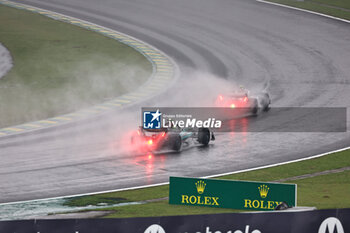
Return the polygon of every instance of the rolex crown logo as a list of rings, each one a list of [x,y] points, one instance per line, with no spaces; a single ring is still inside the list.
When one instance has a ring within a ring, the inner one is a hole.
[[[206,184],[204,181],[200,180],[201,181],[198,181],[195,183],[197,190],[198,193],[201,194],[204,192]]]
[[[258,187],[261,198],[266,198],[269,190],[269,187],[266,185],[261,185]]]

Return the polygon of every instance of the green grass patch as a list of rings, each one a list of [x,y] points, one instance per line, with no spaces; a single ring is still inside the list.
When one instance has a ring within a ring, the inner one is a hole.
[[[272,181],[291,177],[308,174],[345,167],[350,167],[350,149],[345,151],[336,153],[328,155],[318,158],[290,164],[254,171],[225,176],[219,178],[227,179],[250,180],[268,181]]]
[[[117,41],[99,34],[70,24],[57,21],[37,14],[0,5],[0,41],[11,53],[14,63],[12,70],[4,77],[0,79],[0,128],[25,122],[43,119],[70,112],[97,104],[135,89],[148,79],[152,71],[151,63],[141,54],[134,49]]]
[[[324,175],[320,176],[296,181],[299,191],[299,205],[304,206],[315,206],[320,209],[339,208],[350,208],[350,171],[343,171],[345,172],[334,174]]]
[[[268,1],[282,4],[308,10],[325,14],[345,19],[350,20],[350,2],[347,0],[331,0],[333,1],[325,0],[307,0],[303,1],[289,0],[266,0]]]
[[[330,0],[332,1],[328,0],[306,0],[314,3],[324,4],[325,5],[336,7],[342,8],[350,10],[350,1],[346,0]]]
[[[115,212],[110,214],[104,217],[107,218],[119,218],[140,217],[164,216],[188,215],[204,214],[227,213],[232,213],[233,211],[229,209],[223,209],[207,207],[190,206],[170,205],[169,206],[168,201],[161,201],[159,202],[151,203],[139,205],[123,206],[124,207],[113,208],[107,209]],[[239,211],[234,211],[237,212]]]
[[[285,183],[296,183],[298,186],[298,206],[314,206],[319,209],[332,208],[346,208],[350,207],[350,171],[345,171],[340,173],[324,175],[287,182]],[[350,166],[350,150],[344,151],[324,156],[320,158],[259,170],[220,177],[217,179],[251,180],[252,181],[271,181],[324,171],[336,169]],[[116,217],[120,218],[129,217],[141,217],[156,216],[179,215],[205,214],[235,212],[239,212],[238,210],[204,207],[198,207],[175,205],[169,205],[168,202],[163,200],[144,204],[107,208],[102,210],[111,210],[115,212],[105,217]],[[69,200],[65,204],[69,206],[73,206],[78,202],[87,205],[93,203],[102,203],[105,198],[123,198],[128,202],[141,201],[155,199],[169,196],[169,185],[162,186],[126,191],[102,194],[90,196],[79,197]]]
[[[124,199],[124,202],[131,202],[148,200],[166,197],[169,189],[168,185],[163,185],[165,186],[160,186],[151,188],[147,188],[136,190],[117,192],[108,193],[95,195],[71,198],[66,201],[64,205],[76,207],[77,206],[82,207],[80,206],[94,205],[102,203],[107,199],[119,198]],[[119,204],[119,201],[113,201],[108,204]]]

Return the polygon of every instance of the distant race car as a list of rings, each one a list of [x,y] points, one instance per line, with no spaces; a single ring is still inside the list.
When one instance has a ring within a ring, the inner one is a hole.
[[[243,91],[242,88],[239,92],[235,92],[231,94],[227,95],[219,95],[216,100],[215,103],[216,106],[219,107],[240,108],[245,109],[249,112],[254,115],[257,115],[260,107],[262,111],[268,111],[270,108],[271,100],[269,94],[265,92],[255,96],[250,96],[248,91],[244,89]]]
[[[145,129],[140,126],[137,131],[131,138],[131,143],[135,145],[139,149],[143,151],[157,151],[166,149],[175,151],[179,152],[184,147],[195,144],[204,145],[204,146],[208,145],[211,140],[215,140],[214,133],[207,128],[198,128],[197,132],[193,129],[179,128],[172,128],[150,129]]]

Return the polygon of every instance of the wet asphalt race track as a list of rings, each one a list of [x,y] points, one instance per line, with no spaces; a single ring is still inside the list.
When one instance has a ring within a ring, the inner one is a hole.
[[[138,38],[160,49],[176,61],[181,72],[178,83],[160,101],[156,98],[146,104],[169,106],[173,104],[180,106],[188,99],[195,102],[191,97],[191,89],[181,83],[209,79],[214,76],[242,83],[247,87],[262,88],[268,86],[272,99],[273,107],[350,107],[350,24],[306,13],[260,3],[253,0],[179,0],[175,1],[165,0],[23,0],[28,4],[72,16],[114,29]],[[296,159],[348,146],[350,142],[350,133],[290,133],[286,132],[230,133],[217,135],[215,143],[206,148],[195,147],[178,154],[141,154],[128,151],[125,145],[128,139],[125,133],[138,126],[139,107],[96,119],[70,127],[65,127],[51,131],[0,139],[0,203],[116,189],[168,181],[169,176],[205,176],[228,172]],[[274,108],[268,113],[246,119],[247,124],[268,121],[274,117]],[[279,124],[283,132],[284,121]],[[134,115],[134,121],[128,119]]]

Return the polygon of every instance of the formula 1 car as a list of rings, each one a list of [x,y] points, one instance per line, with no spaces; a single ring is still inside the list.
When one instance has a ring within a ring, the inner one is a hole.
[[[191,144],[208,145],[211,140],[215,140],[214,133],[207,128],[198,128],[197,132],[193,129],[179,128],[172,128],[150,129],[144,129],[143,127],[139,127],[137,131],[131,138],[131,143],[139,149],[143,151],[158,151],[164,149],[169,149],[177,152],[181,151],[184,146],[188,146]]]
[[[233,94],[225,95],[219,95],[216,100],[214,104],[218,107],[222,107],[239,108],[245,109],[249,112],[254,115],[258,114],[259,107],[260,109],[261,107],[262,111],[268,111],[270,108],[271,100],[269,94],[265,92],[259,94],[255,96],[251,96],[249,95],[249,91],[245,90],[241,91],[232,93]]]

